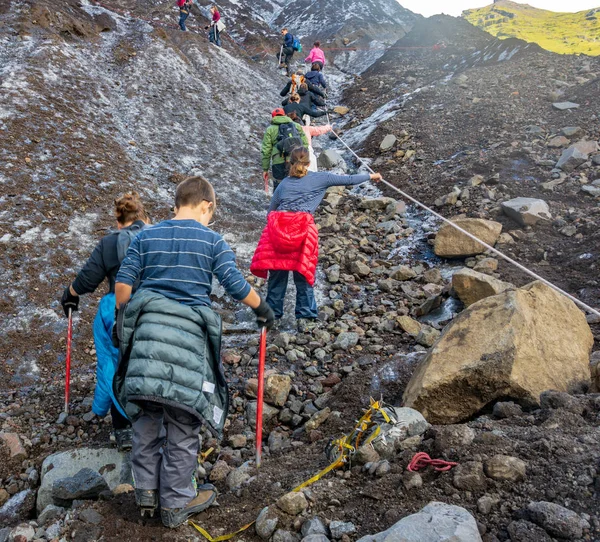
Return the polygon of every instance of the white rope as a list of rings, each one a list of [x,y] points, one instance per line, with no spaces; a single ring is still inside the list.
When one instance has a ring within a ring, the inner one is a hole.
[[[488,250],[510,263],[522,271],[545,284],[568,298],[582,308],[590,313],[600,317],[600,312],[575,297],[537,274],[503,253],[490,245],[481,240],[472,234],[417,200],[411,196],[382,178],[381,182],[397,192],[403,197],[428,212],[440,219],[473,240],[481,244]],[[376,172],[360,157],[354,151],[332,127],[332,132],[337,138],[372,174]],[[329,115],[327,111],[327,116],[328,124],[330,124]]]

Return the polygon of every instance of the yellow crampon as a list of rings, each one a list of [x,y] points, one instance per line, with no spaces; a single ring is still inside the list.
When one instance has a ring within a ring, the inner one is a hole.
[[[388,415],[383,408],[381,402],[371,399],[369,408],[356,424],[352,432],[332,442],[332,445],[338,447],[339,453],[338,457],[328,466],[309,479],[294,488],[291,492],[297,492],[311,485],[333,470],[340,467],[345,464],[356,451],[362,435],[376,424],[377,426],[371,435],[367,438],[363,444],[370,444],[377,436],[380,432],[380,426],[372,418],[378,411],[382,416],[387,424],[391,421]],[[235,532],[219,536],[213,538],[206,530],[191,520],[187,522],[192,526],[209,542],[223,542],[231,539],[254,525],[254,521],[245,525]]]

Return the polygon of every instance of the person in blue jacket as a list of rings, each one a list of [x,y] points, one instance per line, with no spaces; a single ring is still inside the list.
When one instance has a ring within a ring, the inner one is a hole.
[[[305,76],[307,82],[311,85],[318,88],[322,88],[323,90],[327,90],[327,84],[324,76],[321,71],[321,64],[318,62],[314,62],[311,67],[311,71],[307,72]]]
[[[293,36],[286,27],[281,30],[281,34],[283,37],[283,44],[282,51],[283,59],[280,65],[281,68],[285,67],[287,76],[291,76],[291,62],[295,51],[293,46],[294,40]]]
[[[132,449],[132,434],[131,423],[114,398],[112,384],[118,361],[118,349],[113,346],[111,337],[115,311],[115,279],[128,247],[132,240],[145,226],[150,221],[136,191],[126,194],[114,200],[117,229],[101,239],[74,281],[65,289],[61,300],[61,304],[67,317],[70,311],[78,311],[80,296],[94,291],[108,278],[108,293],[101,299],[93,326],[94,339],[97,358],[96,385],[92,410],[98,416],[105,416],[110,410],[113,424],[114,438],[120,451]]]

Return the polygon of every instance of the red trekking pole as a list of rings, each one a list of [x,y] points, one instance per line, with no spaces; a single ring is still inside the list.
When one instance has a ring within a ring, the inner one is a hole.
[[[256,427],[256,465],[258,469],[261,463],[262,443],[263,415],[264,376],[266,351],[267,330],[264,326],[261,330],[259,349],[259,364],[258,379],[257,402]]]
[[[64,412],[68,414],[69,403],[70,393],[70,379],[71,361],[72,339],[72,311],[69,307],[68,320],[67,342],[66,363],[66,368],[65,391],[65,403]]]

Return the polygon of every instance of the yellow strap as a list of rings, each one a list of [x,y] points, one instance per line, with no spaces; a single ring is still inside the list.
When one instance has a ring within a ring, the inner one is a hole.
[[[304,482],[292,490],[292,492],[298,492],[321,479],[324,476],[333,470],[344,464],[346,461],[346,454],[343,454],[331,464],[327,467],[314,476],[308,480]]]
[[[214,450],[213,446],[206,451],[199,454],[200,456],[201,462],[205,462],[208,457]]]
[[[210,542],[220,542],[232,539],[234,537],[240,533],[246,530],[253,525],[254,525],[255,521],[243,526],[243,527],[236,531],[232,533],[215,537],[213,538],[207,531],[191,520],[188,520],[188,523],[192,525],[196,530]]]

